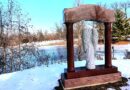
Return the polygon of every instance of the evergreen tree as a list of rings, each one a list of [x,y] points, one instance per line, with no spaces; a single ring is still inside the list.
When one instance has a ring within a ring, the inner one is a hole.
[[[114,37],[118,37],[116,38],[119,42],[119,40],[125,40],[130,33],[130,19],[126,17],[125,13],[119,9],[117,9],[115,15],[116,22],[113,24],[113,31],[112,36]]]

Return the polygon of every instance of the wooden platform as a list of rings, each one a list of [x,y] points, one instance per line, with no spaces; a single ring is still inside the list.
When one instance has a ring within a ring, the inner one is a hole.
[[[73,72],[67,73],[66,70],[65,71],[66,73],[64,73],[61,75],[60,84],[63,88],[63,90],[73,89],[78,88],[92,86],[104,84],[111,83],[113,83],[121,80],[121,73],[119,72],[118,71],[116,67],[114,66],[113,66],[110,68],[105,68],[104,65],[98,65],[100,66],[96,66],[96,69],[90,70],[87,69],[83,67],[79,68],[77,68],[76,67],[75,72]]]

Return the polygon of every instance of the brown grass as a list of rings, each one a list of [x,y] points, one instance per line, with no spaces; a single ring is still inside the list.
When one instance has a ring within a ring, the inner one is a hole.
[[[60,42],[55,42],[48,44],[49,46],[53,45],[66,46],[66,41],[62,41]],[[123,45],[130,44],[130,41],[120,41],[112,44],[116,45]],[[77,45],[78,45],[78,41],[76,40],[74,40],[74,44]],[[104,43],[100,43],[98,44],[102,44]]]
[[[121,41],[114,43],[117,45],[121,45],[130,44],[130,41]]]
[[[51,43],[48,45],[61,45],[59,46],[63,45],[67,45],[66,44],[65,40],[64,42],[61,42]]]

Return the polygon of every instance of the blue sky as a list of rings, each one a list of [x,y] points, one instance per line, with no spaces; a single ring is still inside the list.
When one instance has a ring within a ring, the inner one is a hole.
[[[60,24],[58,23],[63,23],[63,12],[64,8],[69,8],[74,6],[74,1],[76,0],[17,0],[20,4],[21,7],[24,12],[29,13],[29,17],[33,20],[31,20],[31,24],[33,24],[35,28],[36,26],[37,30],[39,28],[40,30],[40,28],[44,30],[47,30],[48,29],[53,31],[54,27],[55,29],[55,25],[56,23]],[[128,0],[81,0],[81,2],[83,2],[85,4],[92,4],[105,3],[109,5],[110,4],[114,2],[123,2]]]

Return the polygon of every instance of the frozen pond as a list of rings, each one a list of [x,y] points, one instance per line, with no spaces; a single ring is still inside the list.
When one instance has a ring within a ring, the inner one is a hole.
[[[119,59],[120,60],[124,58],[125,56],[125,50],[114,50],[116,51],[112,52],[112,57],[116,58],[118,60]],[[95,54],[100,55],[103,57],[104,57],[104,51],[97,51],[98,52]]]
[[[47,66],[51,64],[58,63],[66,62],[67,60],[67,48],[63,46],[43,46],[41,47],[37,47],[39,48],[35,50],[31,49],[26,49],[28,48],[23,49],[23,51],[21,51],[20,55],[21,55],[19,60],[19,52],[18,54],[17,49],[14,48],[13,65],[12,67],[14,72],[15,71],[31,68],[32,67],[44,65]],[[123,48],[124,49],[120,48],[115,48],[114,52],[112,52],[112,57],[116,58],[118,60],[122,60],[125,56],[125,50],[127,49]],[[6,61],[7,65],[6,66],[8,70],[6,71],[9,72],[10,72],[10,69],[11,65],[10,67],[11,63],[10,65],[11,60],[10,51],[8,50]],[[96,56],[98,57],[99,55],[103,60],[104,58],[104,51],[102,46],[100,50],[99,48],[96,52]],[[74,51],[74,59],[75,61],[78,60],[78,50],[75,46]],[[83,60],[82,58],[81,60]]]
[[[46,47],[44,49],[44,46],[41,50],[40,48],[40,53],[42,53],[52,56],[54,55],[58,58],[56,59],[60,59],[60,55],[61,57],[62,55],[65,60],[67,57],[67,51],[66,47],[60,46],[50,46]],[[115,49],[113,53],[112,51],[112,58],[114,55],[115,58],[120,60],[124,58],[125,56],[125,50],[119,50]],[[96,55],[100,55],[103,59],[104,57],[104,50],[97,50],[96,53]],[[77,59],[78,51],[76,47],[74,49],[74,53],[75,59]]]

